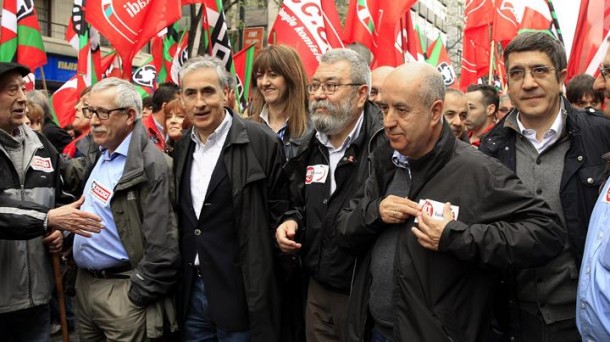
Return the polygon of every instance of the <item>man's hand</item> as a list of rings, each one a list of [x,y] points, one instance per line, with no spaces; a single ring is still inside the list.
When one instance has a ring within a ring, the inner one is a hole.
[[[47,236],[42,240],[48,247],[50,252],[53,253],[60,253],[62,249],[63,245],[63,235],[61,231],[57,230],[56,230]]]
[[[409,199],[393,195],[389,195],[380,202],[379,211],[381,219],[384,223],[393,224],[404,223],[409,217],[416,216],[421,212],[421,206],[417,203]]]
[[[298,228],[297,222],[293,220],[287,220],[280,225],[276,230],[275,238],[281,250],[286,253],[294,253],[301,249],[302,245],[294,241],[296,232]]]
[[[103,227],[100,216],[84,211],[78,209],[84,202],[84,197],[81,197],[80,199],[70,204],[57,208],[49,210],[47,217],[47,223],[48,227],[67,231],[86,237],[90,237],[92,233],[99,233]]]
[[[423,212],[418,214],[419,228],[415,227],[412,227],[412,231],[416,236],[421,246],[434,251],[438,251],[439,243],[442,233],[448,223],[454,219],[451,210],[451,205],[448,201],[443,208],[443,220],[438,220],[433,218],[427,213]]]

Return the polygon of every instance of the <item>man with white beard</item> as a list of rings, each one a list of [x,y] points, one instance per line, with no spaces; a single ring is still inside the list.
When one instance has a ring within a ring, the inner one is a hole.
[[[310,277],[306,307],[306,335],[308,341],[344,341],[350,284],[355,258],[339,249],[334,241],[335,220],[341,210],[348,206],[349,201],[364,184],[370,170],[368,156],[378,145],[388,143],[385,139],[379,109],[367,100],[371,83],[370,70],[366,62],[356,53],[348,49],[334,49],[324,54],[308,88],[310,95],[310,112],[315,131],[303,137],[295,157],[289,161],[287,166],[291,181],[291,193],[299,208],[287,214],[287,218],[276,230],[276,239],[283,252],[290,253],[299,253],[304,267]]]

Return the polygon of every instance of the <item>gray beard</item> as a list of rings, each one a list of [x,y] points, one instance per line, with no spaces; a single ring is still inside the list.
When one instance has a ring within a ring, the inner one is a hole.
[[[311,119],[316,130],[321,133],[328,135],[336,134],[346,127],[348,123],[352,120],[353,116],[351,112],[352,108],[352,103],[357,99],[355,91],[338,104],[339,105],[331,103],[327,100],[316,101],[316,100],[311,101],[309,107]],[[326,108],[327,112],[325,113],[316,113],[315,110],[319,108]]]

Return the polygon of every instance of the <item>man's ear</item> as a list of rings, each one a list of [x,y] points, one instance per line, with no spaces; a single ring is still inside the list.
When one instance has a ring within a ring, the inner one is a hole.
[[[132,108],[129,108],[127,111],[127,124],[130,125],[134,123],[137,119],[137,116],[136,109]]]
[[[438,99],[434,102],[430,108],[431,117],[431,121],[434,125],[435,124],[441,120],[443,116],[443,106],[444,108],[443,100]]]
[[[491,104],[486,107],[487,115],[487,116],[491,116],[495,117],[495,113],[497,112],[497,108],[495,104]]]
[[[366,85],[363,85],[359,86],[357,91],[358,93],[358,106],[359,108],[363,108],[365,104],[368,99],[369,91],[369,87]]]

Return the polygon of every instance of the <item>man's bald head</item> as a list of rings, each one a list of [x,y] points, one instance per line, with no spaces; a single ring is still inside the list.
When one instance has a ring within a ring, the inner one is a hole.
[[[388,66],[382,66],[375,69],[371,72],[371,90],[369,96],[369,101],[375,102],[378,98],[379,93],[384,82],[387,77],[395,68]]]
[[[435,68],[425,63],[408,63],[398,67],[388,75],[383,85],[383,99],[387,104],[387,108],[384,112],[384,128],[393,148],[409,158],[418,159],[432,150],[441,134],[443,125],[442,117],[443,103],[445,92],[445,87],[442,77]]]

